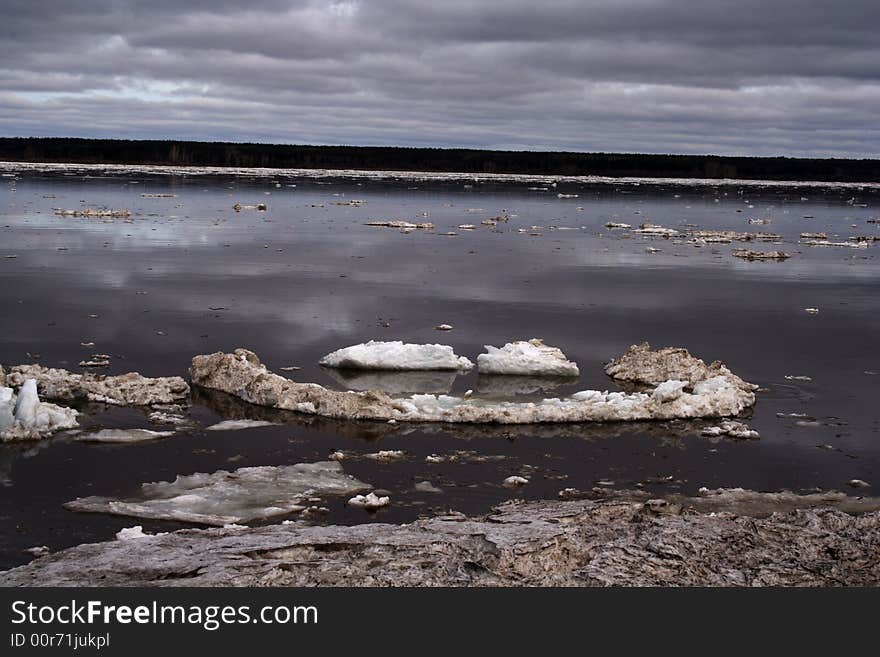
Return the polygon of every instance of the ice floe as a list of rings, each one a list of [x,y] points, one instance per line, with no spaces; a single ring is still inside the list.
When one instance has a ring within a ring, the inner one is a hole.
[[[96,496],[76,499],[65,504],[66,508],[76,511],[106,513],[143,518],[171,520],[221,526],[284,515],[307,508],[311,497],[325,495],[348,495],[371,487],[344,472],[339,463],[327,461],[286,466],[266,466],[241,468],[232,472],[218,471],[211,474],[198,473],[179,476],[172,482],[142,483],[140,495],[126,499],[120,499]]]
[[[17,396],[12,388],[6,387],[0,388],[0,442],[23,440],[34,440],[46,437],[60,430],[76,427],[78,414],[76,410],[40,401],[38,394],[36,380],[27,378],[21,383]]]
[[[13,366],[7,376],[7,385],[20,386],[28,379],[35,379],[41,395],[46,398],[66,401],[85,400],[118,405],[128,405],[143,406],[157,404],[166,404],[185,399],[189,393],[189,387],[181,377],[146,378],[135,372],[112,376],[106,376],[88,372],[80,374],[72,373],[64,369],[48,368],[36,364]]]
[[[709,437],[716,437],[724,435],[741,439],[756,439],[760,437],[759,432],[740,422],[732,421],[722,421],[719,425],[708,427],[702,430],[701,435]]]
[[[210,431],[217,431],[238,430],[268,426],[272,426],[276,424],[272,422],[259,420],[242,419],[240,420],[226,420],[206,427],[205,430]]]
[[[527,341],[519,341],[505,344],[501,349],[489,345],[485,346],[487,353],[479,355],[477,359],[478,371],[482,374],[498,374],[552,376],[577,376],[579,372],[577,365],[573,362],[569,361],[560,349],[546,345],[540,339],[534,338]]]
[[[688,381],[678,397],[670,400],[667,392],[656,398],[645,392],[633,393],[585,390],[564,398],[549,398],[534,402],[498,401],[442,395],[418,394],[407,397],[392,397],[380,391],[356,392],[333,391],[313,383],[298,383],[268,371],[253,352],[239,348],[232,354],[219,352],[193,358],[190,374],[195,384],[228,393],[254,404],[334,418],[432,422],[514,424],[571,422],[653,420],[735,416],[755,403],[755,386],[742,380],[717,361],[708,366],[683,349],[667,348],[653,352],[648,344],[634,346],[622,357],[611,362],[606,369],[611,376],[656,387],[666,381]]]
[[[112,443],[131,443],[155,440],[169,437],[174,435],[175,431],[157,431],[139,428],[131,429],[104,429],[96,432],[80,434],[76,436],[75,440],[79,442]]]
[[[397,341],[385,342],[371,341],[337,350],[322,358],[319,362],[322,366],[345,369],[388,370],[404,371],[409,370],[470,370],[474,364],[465,357],[456,356],[451,346],[436,344],[414,344]]]
[[[791,255],[785,252],[779,251],[761,252],[745,249],[737,249],[732,252],[732,256],[750,261],[757,260],[785,260],[791,257]]]

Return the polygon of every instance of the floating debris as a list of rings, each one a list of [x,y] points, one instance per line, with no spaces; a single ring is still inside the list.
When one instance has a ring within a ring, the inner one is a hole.
[[[453,326],[449,324],[442,324],[435,326],[435,330],[446,331],[448,331],[453,330]]]
[[[783,251],[760,252],[744,249],[737,249],[732,252],[732,256],[750,261],[759,260],[775,260],[779,261],[789,259],[791,255]]]
[[[80,210],[72,210],[58,209],[54,211],[54,214],[60,216],[87,217],[98,217],[121,218],[126,218],[131,216],[131,212],[127,209],[113,210],[106,210],[100,209],[87,208]]]
[[[387,227],[403,229],[412,229],[431,230],[435,228],[434,224],[429,222],[416,223],[400,220],[395,221],[373,221],[365,223],[366,226],[381,227]]]
[[[381,450],[375,453],[366,454],[365,457],[374,460],[389,462],[397,461],[405,459],[406,457],[405,453],[401,450]]]
[[[81,367],[93,368],[97,368],[106,367],[110,365],[110,359],[103,359],[93,358],[92,360],[81,361],[77,364]]]
[[[508,476],[502,483],[503,487],[514,488],[524,486],[529,484],[530,480],[524,477],[520,476]]]
[[[681,232],[675,229],[667,228],[649,222],[645,222],[640,225],[638,229],[632,231],[639,234],[666,237],[666,238],[679,235]]]
[[[804,308],[804,311],[809,314],[817,314],[820,312],[818,308],[810,307],[806,308]]]
[[[724,435],[741,439],[756,439],[760,437],[759,432],[749,427],[744,423],[733,421],[723,421],[720,425],[708,427],[702,430],[701,435],[711,437],[715,437]]]

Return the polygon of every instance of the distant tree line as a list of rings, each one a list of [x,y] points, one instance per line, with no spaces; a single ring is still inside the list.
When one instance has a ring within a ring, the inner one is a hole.
[[[653,177],[716,178],[866,182],[880,181],[880,159],[817,159],[774,157],[737,157],[692,155],[506,151],[428,148],[284,145],[247,143],[61,138],[0,138],[0,161],[140,164],[286,168],[311,168],[486,173],[503,173]]]

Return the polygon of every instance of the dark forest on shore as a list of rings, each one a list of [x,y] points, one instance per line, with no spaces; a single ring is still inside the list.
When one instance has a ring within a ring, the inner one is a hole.
[[[701,155],[591,153],[422,148],[297,145],[213,142],[63,138],[0,138],[0,161],[240,167],[346,169],[481,173],[511,173],[545,175],[590,175],[618,177],[722,178],[862,182],[880,182],[880,159],[818,159],[775,157],[740,157]]]

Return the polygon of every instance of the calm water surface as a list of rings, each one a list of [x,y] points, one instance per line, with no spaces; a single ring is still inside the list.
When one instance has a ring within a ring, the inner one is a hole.
[[[221,394],[195,390],[190,411],[196,427],[154,443],[109,446],[74,443],[64,436],[38,443],[0,445],[0,567],[28,562],[27,547],[45,544],[54,550],[78,543],[110,539],[120,528],[137,524],[164,532],[184,525],[66,511],[61,504],[82,495],[134,495],[142,482],[169,480],[180,474],[320,460],[337,448],[354,454],[345,471],[391,493],[393,505],[372,515],[329,498],[323,523],[400,522],[450,509],[479,514],[510,497],[555,498],[559,489],[612,481],[615,487],[693,493],[700,487],[739,486],[761,490],[849,489],[845,482],[856,477],[880,486],[880,261],[880,244],[864,249],[810,247],[798,242],[801,231],[826,232],[830,241],[880,234],[880,193],[871,189],[606,184],[399,179],[374,180],[351,177],[177,175],[93,169],[15,171],[7,167],[0,181],[0,360],[4,365],[32,362],[79,371],[78,362],[98,352],[114,356],[106,373],[185,376],[192,355],[248,346],[271,368],[299,366],[290,377],[337,388],[363,384],[317,367],[318,358],[337,348],[371,339],[442,342],[474,360],[484,345],[537,337],[562,348],[583,372],[578,382],[549,382],[530,397],[555,396],[586,388],[616,389],[601,367],[635,342],[682,346],[706,360],[721,359],[735,372],[765,388],[747,421],[762,434],[759,441],[708,440],[697,422],[511,427],[424,426],[332,421],[254,407]],[[782,243],[691,245],[604,228],[606,222],[778,232]],[[152,427],[142,410],[88,405],[81,423],[88,427]],[[498,382],[472,374],[430,382],[434,392],[448,390],[498,396]],[[208,433],[202,428],[224,418],[271,419],[281,426]],[[131,219],[57,217],[52,209],[129,208]],[[740,247],[791,252],[786,262],[745,262],[729,255]],[[433,221],[436,230],[409,232],[363,225],[369,220]],[[406,461],[388,464],[356,457],[382,449],[404,449]],[[509,474],[529,475],[531,484],[513,492],[499,485]],[[464,453],[455,463],[428,464],[425,455]],[[233,210],[233,204],[267,203],[267,211]],[[413,491],[419,481],[431,481],[442,493]],[[511,217],[493,229],[480,221],[501,215]],[[807,425],[776,414],[807,413]],[[410,382],[393,377],[381,384],[406,388]],[[455,325],[447,334],[433,329],[440,322]],[[768,225],[749,225],[748,218],[771,219]]]

